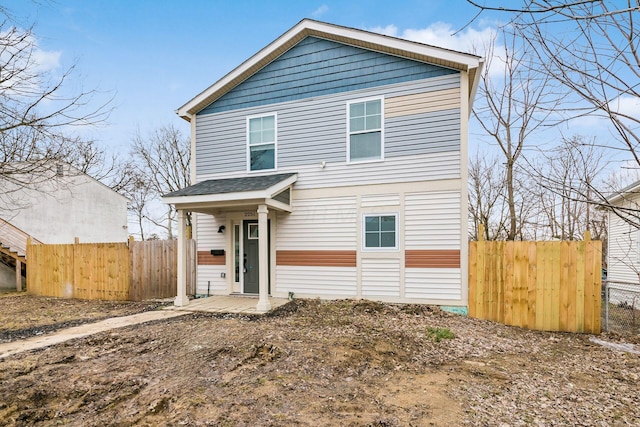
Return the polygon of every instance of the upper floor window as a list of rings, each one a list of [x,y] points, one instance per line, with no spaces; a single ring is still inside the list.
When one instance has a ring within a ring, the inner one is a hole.
[[[375,160],[381,160],[383,157],[383,107],[381,98],[348,103],[348,161],[351,162]]]
[[[252,171],[261,170],[271,170],[276,169],[276,144],[277,138],[276,125],[277,119],[276,114],[271,114],[257,117],[249,117],[247,120],[247,133],[248,147],[247,151],[248,165],[248,170]]]

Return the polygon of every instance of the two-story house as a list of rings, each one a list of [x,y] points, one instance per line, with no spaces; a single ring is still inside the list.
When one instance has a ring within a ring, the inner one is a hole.
[[[269,310],[268,294],[277,297],[363,298],[395,302],[413,302],[467,306],[467,146],[468,121],[483,61],[477,56],[364,31],[305,19],[176,111],[191,124],[193,186],[165,195],[164,199],[178,208],[179,229],[185,231],[185,211],[193,212],[193,230],[198,246],[197,293],[218,294],[259,294],[258,311]],[[178,281],[177,305],[188,304],[182,271]],[[184,245],[178,244],[181,266],[185,263]]]

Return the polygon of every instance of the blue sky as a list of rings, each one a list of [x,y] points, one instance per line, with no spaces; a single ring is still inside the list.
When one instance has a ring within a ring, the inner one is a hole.
[[[372,30],[461,50],[487,36],[486,15],[455,37],[448,36],[451,32],[460,29],[474,17],[478,11],[464,0],[328,1],[219,1],[191,0],[187,1],[139,0],[3,0],[4,5],[23,28],[33,24],[45,65],[55,72],[60,72],[74,63],[78,64],[73,87],[104,90],[103,100],[114,94],[114,110],[105,126],[90,131],[88,135],[104,145],[124,152],[138,129],[143,136],[157,127],[172,124],[188,134],[188,124],[175,114],[176,109],[237,66],[304,18],[310,18],[351,27]]]

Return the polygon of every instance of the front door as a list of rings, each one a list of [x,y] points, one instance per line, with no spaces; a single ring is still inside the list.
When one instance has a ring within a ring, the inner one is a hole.
[[[258,220],[245,220],[243,223],[243,247],[244,251],[243,258],[244,283],[243,292],[250,294],[259,294],[259,259]],[[270,229],[270,220],[267,228]],[[267,236],[268,242],[270,236]]]

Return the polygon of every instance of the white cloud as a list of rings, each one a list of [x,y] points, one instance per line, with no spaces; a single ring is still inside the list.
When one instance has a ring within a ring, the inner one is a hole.
[[[323,16],[324,14],[328,12],[329,8],[326,4],[322,4],[322,5],[312,12],[312,16],[316,18]]]
[[[377,26],[379,27],[370,28],[369,31],[385,35],[390,36],[398,37],[398,29],[395,25],[391,24],[385,27]]]
[[[62,55],[62,51],[46,51],[39,48],[38,49],[37,44],[33,54],[34,64],[39,71],[52,71],[56,69],[60,66],[60,59]]]
[[[380,26],[368,29],[371,31],[387,35],[394,36],[422,43],[454,50],[464,52],[473,53],[478,52],[482,54],[484,47],[490,44],[495,36],[496,32],[495,28],[488,26],[479,30],[471,28],[456,33],[456,29],[450,24],[442,22],[436,22],[425,28],[419,29],[406,29],[399,33],[397,26],[391,24],[384,27]]]
[[[504,54],[504,45],[500,44],[500,40],[496,38],[498,33],[496,27],[491,25],[496,23],[484,22],[482,28],[468,28],[459,32],[451,24],[443,22],[436,22],[424,28],[399,30],[396,26],[392,24],[370,28],[369,31],[405,39],[457,51],[475,54],[481,56],[485,56],[488,48],[495,39],[498,43],[494,47],[494,59],[491,63],[490,74],[497,77],[502,73],[504,62],[497,55]]]
[[[633,117],[636,121],[640,121],[640,99],[637,97],[627,95],[623,95],[618,97],[609,103],[609,108],[613,111],[626,116]]]

